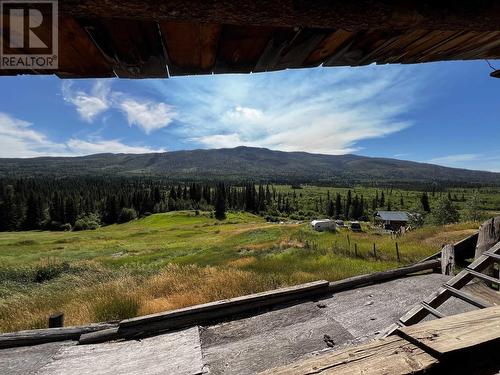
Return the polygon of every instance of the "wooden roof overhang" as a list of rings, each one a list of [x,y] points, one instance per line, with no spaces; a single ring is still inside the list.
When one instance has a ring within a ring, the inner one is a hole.
[[[59,66],[57,70],[0,70],[0,75],[31,74],[55,74],[62,78],[90,78],[107,77],[134,78],[164,78],[181,75],[224,73],[246,73],[321,66],[358,66],[371,64],[416,63],[451,60],[492,59],[500,58],[500,0],[360,0],[356,1],[336,0],[217,0],[148,0],[59,0]]]

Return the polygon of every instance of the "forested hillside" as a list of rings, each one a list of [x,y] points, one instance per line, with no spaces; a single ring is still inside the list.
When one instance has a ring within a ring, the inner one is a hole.
[[[181,151],[151,154],[103,154],[80,157],[64,157],[21,159],[0,159],[0,175],[13,177],[54,176],[60,177],[89,175],[156,176],[177,181],[210,181],[217,180],[235,183],[250,180],[265,183],[291,183],[296,182],[320,184],[334,186],[352,186],[357,183],[375,186],[385,186],[389,185],[425,189],[425,185],[436,183],[452,186],[477,185],[500,185],[500,174],[496,173],[449,168],[435,165],[392,159],[374,158],[352,155],[324,155],[299,152],[282,152],[259,148],[238,147],[231,149]]]

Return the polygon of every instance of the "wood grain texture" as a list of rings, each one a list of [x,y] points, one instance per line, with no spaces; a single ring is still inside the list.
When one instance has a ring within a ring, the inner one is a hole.
[[[437,363],[436,359],[411,343],[399,337],[391,337],[386,339],[377,340],[367,344],[352,347],[326,354],[322,354],[293,364],[262,372],[261,375],[283,375],[287,374],[299,375],[314,374],[329,375],[370,374],[374,375],[391,374],[412,374],[426,370]]]
[[[496,0],[456,1],[410,0],[405,1],[391,0],[362,0],[356,1],[324,0],[276,0],[272,1],[262,0],[172,0],[168,1],[152,0],[145,1],[135,0],[123,0],[118,3],[98,0],[59,0],[59,7],[61,14],[83,17],[117,17],[137,19],[147,19],[217,23],[297,27],[342,28],[349,30],[356,30],[374,28],[398,29],[417,28],[432,30],[500,30],[500,4]]]
[[[100,323],[87,326],[54,328],[45,329],[29,330],[0,334],[0,348],[7,348],[11,347],[37,345],[44,343],[68,340],[78,340],[82,334],[83,334],[107,329],[118,326],[115,324]]]
[[[482,344],[500,341],[500,306],[497,306],[446,317],[436,320],[425,322],[413,326],[398,328],[397,333],[408,339],[414,340],[423,346],[440,355],[467,348],[471,348]]]

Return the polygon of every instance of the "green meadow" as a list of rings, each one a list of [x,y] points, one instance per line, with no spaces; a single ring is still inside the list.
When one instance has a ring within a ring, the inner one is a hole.
[[[462,223],[439,227],[423,227],[397,239],[379,233],[366,222],[363,233],[353,233],[346,229],[320,233],[313,231],[306,222],[267,223],[263,218],[247,213],[229,213],[225,221],[217,221],[209,212],[182,211],[153,215],[124,224],[113,225],[90,231],[70,232],[56,232],[40,231],[0,233],[0,331],[7,331],[45,327],[50,313],[63,310],[67,325],[114,320],[192,305],[319,279],[336,280],[360,274],[389,269],[417,261],[438,251],[444,243],[456,241],[477,230],[478,223]],[[399,262],[395,248],[397,240],[400,254]],[[376,255],[372,252],[375,243]]]

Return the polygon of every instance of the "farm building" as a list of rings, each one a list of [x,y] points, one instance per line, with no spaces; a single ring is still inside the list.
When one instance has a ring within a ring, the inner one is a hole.
[[[409,220],[409,216],[407,212],[399,211],[377,211],[375,214],[375,222],[380,223],[384,229],[393,230],[398,230],[402,227],[406,226]]]
[[[314,230],[319,231],[324,231],[326,230],[335,231],[336,227],[336,224],[334,220],[326,219],[322,219],[324,220],[315,220],[311,221],[311,226]]]

